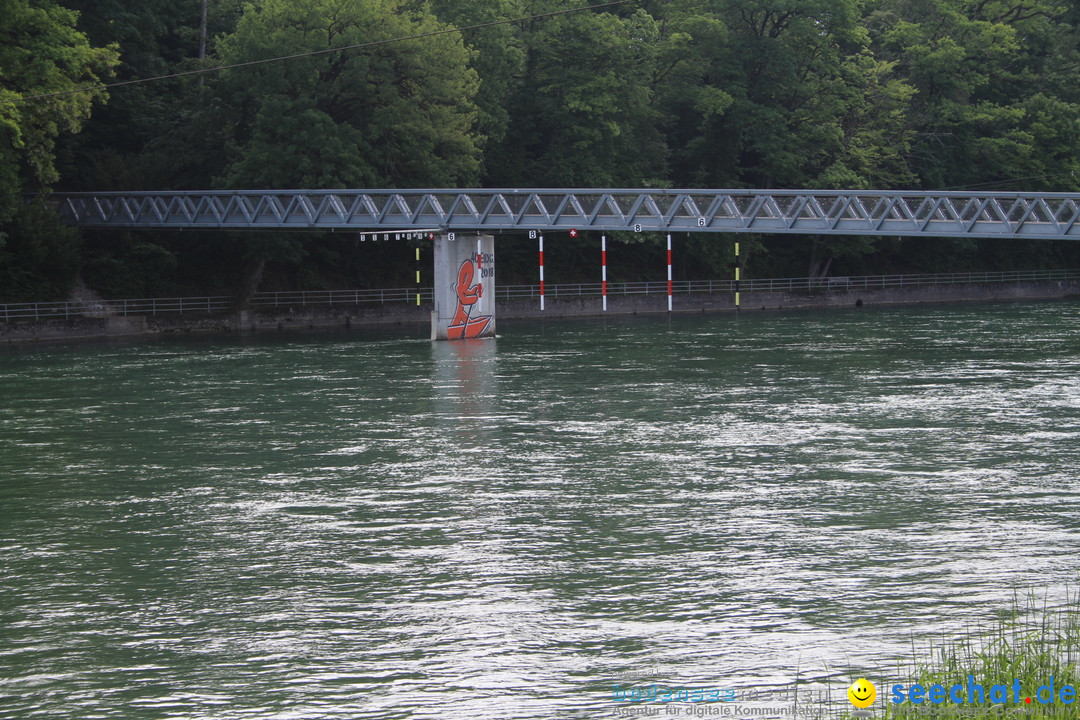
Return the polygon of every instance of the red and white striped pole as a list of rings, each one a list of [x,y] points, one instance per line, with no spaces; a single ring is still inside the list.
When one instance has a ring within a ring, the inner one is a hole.
[[[602,250],[601,254],[602,270],[602,307],[603,311],[607,312],[607,262],[606,239],[606,234],[602,234]]]
[[[667,233],[667,293],[668,309],[669,313],[672,312],[672,241],[671,234]]]
[[[539,242],[539,288],[540,310],[544,311],[545,307],[544,262],[544,240],[542,232],[538,234]]]

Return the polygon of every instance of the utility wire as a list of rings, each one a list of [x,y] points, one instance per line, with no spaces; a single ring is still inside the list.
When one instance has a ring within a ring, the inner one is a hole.
[[[162,75],[90,86],[70,90],[24,96],[8,101],[15,103],[62,96],[91,91],[107,90],[119,87],[216,72],[338,52],[354,50],[405,41],[429,38],[448,34],[565,15],[602,8],[626,4],[635,0],[609,0],[608,2],[509,19],[500,20],[463,27],[455,27],[408,36],[373,41],[351,45],[276,57],[178,72]]]
[[[937,190],[946,191],[959,191],[1020,182],[1024,182],[1032,180],[1044,180],[1069,175],[1074,175],[1074,171],[1064,171],[1062,172],[1046,174],[1021,178],[1014,178],[996,181],[992,181],[940,188]]]

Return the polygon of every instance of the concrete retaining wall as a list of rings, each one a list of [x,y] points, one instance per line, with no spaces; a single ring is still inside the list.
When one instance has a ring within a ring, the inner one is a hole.
[[[108,317],[16,322],[0,325],[0,343],[17,343],[129,336],[148,336],[202,333],[272,332],[288,330],[416,325],[421,336],[429,332],[431,304],[419,305],[300,307],[257,312],[249,311],[210,315]],[[834,290],[830,292],[782,293],[742,293],[742,312],[815,308],[842,308],[929,303],[1050,299],[1080,297],[1080,280],[1039,282],[920,286],[874,290]],[[580,317],[601,315],[600,297],[546,297],[546,310],[541,314],[537,299],[499,300],[496,312],[498,319]],[[608,299],[608,315],[667,313],[667,296],[659,295],[611,295]],[[675,295],[673,299],[674,312],[731,312],[735,310],[732,293]]]

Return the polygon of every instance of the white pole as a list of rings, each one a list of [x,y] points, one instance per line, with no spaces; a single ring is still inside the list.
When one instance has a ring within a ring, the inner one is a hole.
[[[669,313],[672,312],[672,241],[671,234],[667,233],[667,291],[668,309]]]
[[[540,310],[544,312],[545,306],[544,268],[544,239],[541,232],[539,235],[539,288]]]
[[[602,234],[602,255],[601,259],[602,263],[602,308],[605,313],[607,310],[607,266],[606,243],[606,234]]]

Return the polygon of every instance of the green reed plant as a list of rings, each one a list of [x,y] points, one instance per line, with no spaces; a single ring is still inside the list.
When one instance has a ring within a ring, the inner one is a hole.
[[[893,679],[881,679],[874,716],[894,720],[942,717],[975,718],[1032,717],[1055,719],[1080,718],[1080,696],[1070,704],[1063,704],[1058,694],[1063,686],[1069,685],[1080,692],[1080,596],[1070,593],[1064,605],[1051,608],[1030,593],[1025,598],[1015,597],[1012,608],[1002,614],[988,627],[969,628],[957,638],[944,638],[920,654],[913,644],[911,658],[899,661]],[[958,683],[964,686],[964,704],[955,704],[948,697],[940,704],[905,702],[899,705],[892,703],[891,688],[896,683],[904,684],[906,693],[916,683],[927,689],[934,685],[942,685],[947,690]],[[984,689],[984,703],[967,704],[967,687],[969,675]],[[1041,704],[1036,697],[1036,689],[1049,683],[1052,677],[1055,695],[1050,703]],[[1008,687],[1007,702],[995,704],[990,701],[991,687],[996,684]],[[1013,684],[1015,679],[1020,679],[1022,692],[1019,705],[1013,701]]]

